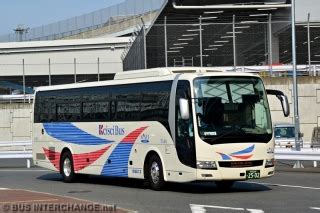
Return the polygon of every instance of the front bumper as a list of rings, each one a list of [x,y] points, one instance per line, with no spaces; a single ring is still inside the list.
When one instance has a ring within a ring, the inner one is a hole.
[[[275,172],[275,167],[264,168],[266,167],[262,166],[259,166],[261,167],[256,167],[236,168],[221,168],[221,167],[216,170],[209,170],[197,169],[197,180],[202,181],[215,181],[228,180],[232,180],[236,181],[239,180],[247,180],[246,176],[246,172],[249,171],[260,171],[260,179],[263,178],[267,178],[273,176]]]

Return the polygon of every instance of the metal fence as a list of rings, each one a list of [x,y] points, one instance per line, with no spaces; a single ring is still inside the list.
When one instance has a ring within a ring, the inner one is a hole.
[[[34,95],[32,94],[30,95],[0,95],[0,104],[3,103],[32,103],[34,99]]]
[[[171,66],[198,66],[209,67],[234,66],[233,70],[237,70],[241,67],[254,66],[268,66],[268,71],[272,74],[274,69],[281,65],[292,65],[291,23],[288,21],[280,21],[270,15],[266,15],[265,21],[243,21],[239,20],[235,16],[233,22],[222,22],[210,20],[211,17],[199,17],[195,22],[181,23],[176,23],[166,22],[166,17],[158,19],[154,25],[150,27],[145,39],[146,51],[145,58],[148,68]],[[296,27],[297,35],[297,63],[301,65],[307,65],[305,72],[311,75],[317,75],[320,61],[320,27],[315,23],[305,22],[307,23],[297,23]],[[130,61],[130,57],[144,56],[136,47],[139,46],[135,41],[130,48],[134,49],[125,56],[123,61]],[[126,65],[125,70],[132,70],[136,67],[127,67]],[[138,51],[135,55],[129,53]],[[144,38],[140,40],[144,43]]]
[[[0,150],[0,159],[26,159],[27,161],[27,168],[30,168],[31,166],[32,152],[32,142],[30,141],[1,141],[0,144],[0,148],[5,148],[10,149],[15,148],[15,150],[13,152],[12,150],[6,151]],[[21,149],[22,147],[22,151]]]
[[[72,63],[53,63],[49,58],[48,63],[36,64],[30,64],[22,60],[21,64],[7,65],[11,67],[14,66],[14,69],[21,70],[21,75],[11,76],[0,76],[0,94],[5,95],[0,97],[0,102],[19,102],[19,100],[23,100],[25,102],[29,102],[31,96],[22,96],[25,94],[33,94],[35,88],[42,86],[89,82],[111,80],[114,78],[114,73],[106,73],[101,71],[106,69],[106,67],[115,66],[121,66],[121,62],[102,62],[98,57],[95,63],[79,63],[76,57]],[[292,66],[288,65],[278,65],[272,67],[274,72],[270,73],[270,66],[236,66],[236,72],[256,73],[263,77],[274,76],[272,77],[292,76]],[[143,54],[143,46],[137,46],[137,49],[135,48],[130,49],[131,54],[136,57],[129,57],[134,61],[124,61],[122,66],[126,67],[134,65],[139,67],[134,67],[137,69],[144,69],[145,64],[143,60],[141,61],[138,59],[144,59],[144,55],[139,56],[136,51],[141,50],[140,53]],[[320,76],[320,65],[311,65],[311,68],[307,65],[298,65],[297,72],[299,76]],[[47,74],[43,73],[39,75],[34,75],[26,74],[25,70],[34,70],[39,68],[39,65],[43,70],[47,70]],[[234,71],[234,66],[222,66],[215,68],[227,71]],[[185,63],[193,63],[186,60]],[[61,70],[64,70],[64,74],[61,74]],[[82,74],[86,71],[87,69],[87,74]],[[19,95],[17,96],[12,96],[9,95]],[[187,64],[185,65],[192,66]]]
[[[102,27],[106,25],[111,24],[118,20],[122,20],[146,13],[151,11],[158,10],[163,4],[165,0],[126,0],[125,2],[103,9],[83,15],[71,18],[65,20],[42,26],[29,29],[28,33],[24,34],[22,39],[27,41],[34,40],[51,40],[58,39],[64,37],[70,36]],[[14,33],[9,34],[0,36],[0,42],[14,42],[18,40],[18,36]]]
[[[126,70],[132,69],[136,70],[140,69],[144,69],[147,67],[146,62],[146,27],[142,26],[140,31],[138,32],[136,36],[131,38],[129,43],[122,55],[123,65],[123,69]]]
[[[59,62],[53,62],[49,58],[47,63],[36,63],[38,64],[29,63],[23,59],[20,64],[0,64],[4,69],[9,68],[12,70],[21,70],[21,75],[10,75],[10,72],[5,76],[0,76],[0,95],[19,95],[33,94],[35,89],[36,88],[42,86],[56,85],[89,82],[109,80],[114,79],[114,73],[104,72],[111,67],[121,67],[122,63],[120,62],[109,62],[103,61],[97,58],[95,62],[86,63],[80,62],[74,57],[73,63]],[[14,102],[19,101],[11,98],[11,96],[0,96],[0,102],[6,102],[10,101]],[[36,75],[29,71],[37,71],[41,70],[40,74]],[[22,100],[29,99],[29,97],[24,97],[19,99]],[[47,73],[42,71],[47,69]],[[14,96],[19,97],[21,96]]]
[[[275,151],[275,159],[278,160],[288,160],[307,161],[313,161],[313,167],[318,167],[318,161],[320,161],[320,150],[316,149],[304,148],[300,151],[293,150],[287,149],[276,148]],[[298,162],[300,165],[296,168],[304,168],[302,164],[300,163],[302,162]],[[297,165],[296,163],[295,166]]]

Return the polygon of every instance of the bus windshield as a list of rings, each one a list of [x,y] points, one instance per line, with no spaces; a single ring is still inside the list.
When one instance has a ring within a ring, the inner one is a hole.
[[[263,83],[259,78],[253,77],[202,77],[194,80],[195,98],[195,106],[199,136],[204,141],[211,144],[246,142],[255,142],[266,143],[270,141],[272,137],[272,126],[269,106]]]

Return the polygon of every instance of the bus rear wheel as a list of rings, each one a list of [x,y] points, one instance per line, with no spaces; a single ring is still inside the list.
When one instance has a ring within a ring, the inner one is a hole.
[[[148,170],[149,176],[148,176],[150,187],[154,190],[160,190],[164,188],[165,182],[163,176],[163,171],[162,164],[160,158],[156,155],[154,155],[150,158],[149,163]]]
[[[64,182],[69,183],[74,182],[76,178],[76,175],[74,171],[73,160],[72,156],[70,152],[64,152],[61,158],[61,162],[60,169],[61,167],[61,172],[63,179]]]

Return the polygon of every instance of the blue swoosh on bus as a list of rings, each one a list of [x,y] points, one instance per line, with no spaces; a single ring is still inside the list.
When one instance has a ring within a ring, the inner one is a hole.
[[[97,137],[82,130],[71,123],[44,123],[43,125],[45,130],[47,134],[56,139],[64,142],[69,143],[80,145],[101,145],[110,143],[114,142],[109,140]]]
[[[250,154],[254,151],[255,145],[253,145],[249,147],[240,151],[235,152],[230,154],[226,154],[218,152],[217,153],[221,156],[223,160],[232,160],[232,158],[234,158],[244,160],[251,158],[254,155]]]
[[[123,139],[121,141],[117,146],[112,152],[102,169],[101,174],[101,175],[105,176],[124,177],[128,177],[128,167],[129,157],[133,146],[139,136],[147,127],[142,127],[135,130],[129,134]]]

